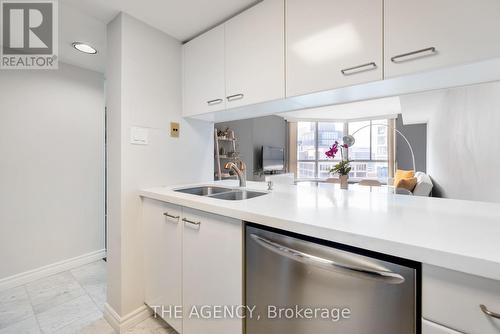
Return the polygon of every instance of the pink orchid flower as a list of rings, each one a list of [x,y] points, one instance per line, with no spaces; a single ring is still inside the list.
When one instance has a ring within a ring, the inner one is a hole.
[[[325,152],[325,155],[329,158],[334,158],[336,154],[337,154],[339,149],[339,145],[337,141],[335,141],[335,142],[329,150]]]

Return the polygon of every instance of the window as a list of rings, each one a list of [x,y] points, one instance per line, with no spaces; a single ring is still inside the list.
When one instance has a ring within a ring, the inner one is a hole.
[[[342,142],[342,137],[346,134],[353,134],[357,142],[349,150],[349,157],[352,167],[350,178],[354,180],[367,179],[375,179],[386,182],[394,162],[389,160],[394,150],[390,143],[388,127],[393,126],[393,120],[384,119],[375,120],[344,122],[297,122],[297,178],[301,179],[318,178],[326,178],[330,176],[329,171],[341,158],[339,153],[334,160],[326,158],[325,153],[335,140]]]

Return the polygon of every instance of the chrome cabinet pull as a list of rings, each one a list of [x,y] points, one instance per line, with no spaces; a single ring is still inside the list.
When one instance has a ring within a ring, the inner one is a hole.
[[[346,76],[356,74],[363,72],[369,71],[377,69],[377,66],[375,62],[372,62],[368,63],[344,69],[341,70],[341,73]]]
[[[178,216],[172,215],[167,212],[163,213],[163,214],[165,217],[179,221],[180,216]]]
[[[183,217],[182,221],[188,224],[190,224],[198,227],[199,226],[201,225],[201,222],[197,221],[199,222],[194,221],[184,218]]]
[[[489,310],[488,309],[485,305],[481,304],[482,305],[479,305],[482,312],[487,315],[493,318],[500,319],[500,314],[498,313],[493,312]]]
[[[404,277],[396,273],[389,271],[384,271],[368,268],[347,265],[347,264],[338,263],[332,260],[313,255],[297,250],[288,247],[266,239],[251,233],[250,237],[261,246],[277,254],[301,263],[317,267],[330,271],[358,276],[357,277],[375,279],[390,284],[400,284],[405,281]]]
[[[221,103],[224,101],[221,99],[215,99],[213,100],[207,101],[207,103],[209,106],[214,105],[216,105]]]
[[[391,58],[391,61],[395,63],[400,63],[416,59],[417,58],[435,55],[437,54],[437,51],[435,47],[430,47],[428,48],[422,49],[402,54],[398,55],[395,56]],[[411,57],[413,56],[418,56],[416,57]],[[403,59],[406,58],[408,59]]]
[[[238,100],[243,98],[244,96],[244,94],[240,94],[242,93],[238,94],[227,96],[227,100],[230,101]]]

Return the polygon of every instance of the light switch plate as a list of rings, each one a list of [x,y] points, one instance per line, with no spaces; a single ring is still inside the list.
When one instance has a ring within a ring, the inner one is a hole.
[[[148,128],[136,127],[131,127],[130,132],[130,137],[131,135],[130,142],[131,144],[140,145],[148,145]]]
[[[180,128],[179,123],[175,122],[171,122],[170,125],[170,136],[176,138],[180,137],[179,136],[179,134]]]

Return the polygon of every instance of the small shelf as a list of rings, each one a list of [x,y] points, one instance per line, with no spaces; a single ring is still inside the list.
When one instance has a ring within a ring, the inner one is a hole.
[[[230,139],[231,138],[217,137],[217,140],[220,141],[224,141],[233,142],[237,140],[236,138]]]
[[[216,180],[230,179],[234,179],[237,177],[234,175],[228,175],[226,171],[223,167],[227,162],[236,162],[241,159],[237,150],[237,138],[232,138],[222,137],[218,136],[218,130],[214,128],[214,149],[215,171],[214,176]],[[225,147],[223,150],[225,154],[220,155],[221,147]],[[224,142],[230,144],[226,146],[227,144],[223,144]],[[233,154],[235,155],[228,155]]]
[[[238,177],[235,175],[223,175],[219,178],[222,179],[235,179]],[[216,177],[220,177],[219,176],[216,172],[215,175]]]
[[[240,159],[240,157],[238,156],[230,156],[224,155],[220,155],[218,156],[222,159]]]

